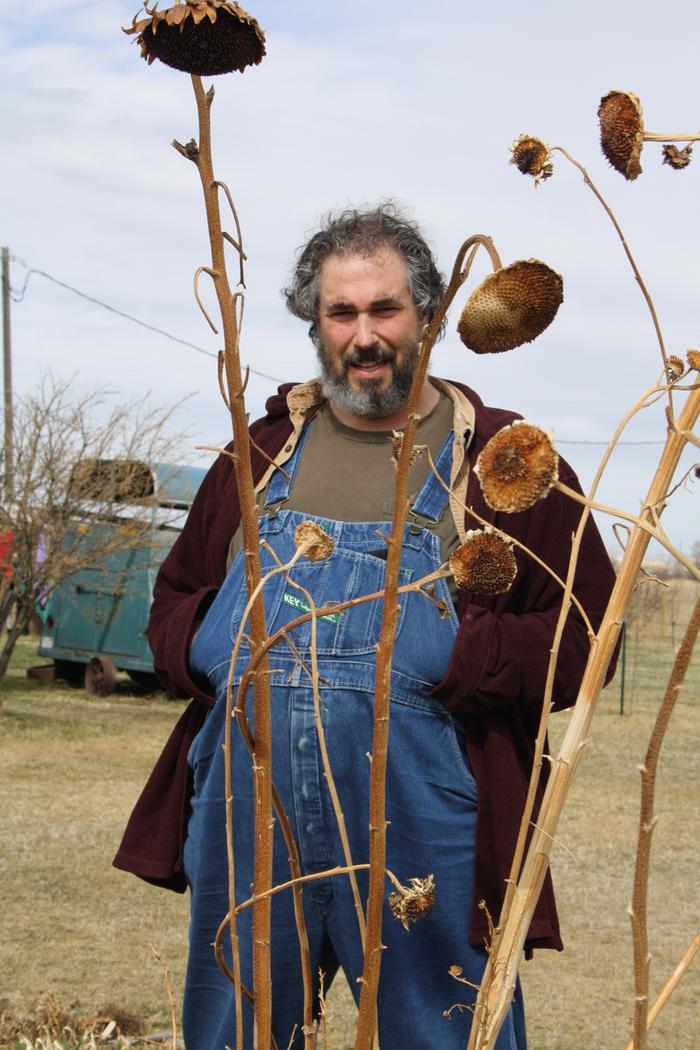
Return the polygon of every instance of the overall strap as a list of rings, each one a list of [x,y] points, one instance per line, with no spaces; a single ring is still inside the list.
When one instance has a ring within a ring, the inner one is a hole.
[[[435,524],[441,520],[449,500],[449,492],[440,482],[431,467],[428,477],[409,511],[409,516],[416,525],[426,525]],[[454,433],[450,430],[435,461],[435,467],[443,483],[449,488],[452,463],[452,452]]]
[[[292,454],[282,467],[278,467],[273,473],[268,488],[264,509],[267,510],[273,507],[277,507],[288,500],[290,496],[303,449],[313,424],[312,420],[303,430]]]

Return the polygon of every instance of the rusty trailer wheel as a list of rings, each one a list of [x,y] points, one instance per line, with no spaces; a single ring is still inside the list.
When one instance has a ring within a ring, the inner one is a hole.
[[[112,660],[108,657],[95,656],[85,666],[84,681],[86,691],[91,695],[104,696],[110,695],[114,690],[116,682],[116,669]]]

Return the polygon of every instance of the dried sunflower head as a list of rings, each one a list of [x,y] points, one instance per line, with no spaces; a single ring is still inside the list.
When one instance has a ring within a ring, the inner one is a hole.
[[[563,300],[563,279],[540,260],[530,259],[515,262],[490,274],[472,294],[464,307],[458,325],[458,332],[463,343],[476,353],[496,353],[506,351],[533,340],[543,332],[553,320]]]
[[[201,76],[209,76],[235,71],[243,71],[247,66],[260,63],[265,54],[265,36],[257,21],[232,0],[184,0],[162,11],[148,8],[145,0],[144,7],[148,17],[138,20],[135,15],[131,27],[123,30],[128,34],[136,34],[142,55],[150,65],[156,58],[174,69]]]
[[[517,568],[511,545],[488,527],[483,530],[474,530],[467,532],[464,543],[455,550],[449,561],[450,569],[458,586],[477,594],[498,594],[508,590],[516,576]]]
[[[324,560],[330,556],[334,547],[334,542],[331,536],[318,524],[307,519],[296,527],[294,539],[296,548],[303,549],[304,556],[310,561],[319,561]]]
[[[477,459],[475,470],[480,482],[485,501],[493,510],[515,512],[527,509],[548,493],[558,477],[558,456],[549,435],[541,429],[524,421],[517,421],[503,428],[489,440]]]
[[[667,372],[669,381],[673,382],[681,377],[685,369],[683,360],[678,355],[673,355],[668,358]]]
[[[394,892],[389,895],[388,902],[393,915],[408,930],[410,924],[426,917],[434,907],[436,889],[432,873],[424,878],[411,878],[409,887],[403,887],[400,892]]]
[[[396,467],[400,456],[403,443],[404,431],[392,431],[392,462]],[[412,466],[422,454],[424,450],[424,446],[413,446],[410,456],[409,466]]]
[[[663,154],[662,163],[667,164],[676,170],[680,170],[688,166],[692,158],[692,143],[689,143],[681,149],[672,144],[667,144],[663,145]]]
[[[553,173],[553,167],[551,161],[551,152],[547,144],[542,140],[523,134],[511,147],[511,158],[510,163],[515,164],[520,172],[533,177],[536,185],[550,177]]]
[[[609,163],[630,181],[636,179],[641,172],[640,158],[644,140],[644,128],[640,101],[634,94],[618,91],[611,91],[601,99],[598,111],[601,137],[601,148]]]
[[[689,349],[686,354],[689,367],[695,371],[700,372],[700,351],[693,349]]]

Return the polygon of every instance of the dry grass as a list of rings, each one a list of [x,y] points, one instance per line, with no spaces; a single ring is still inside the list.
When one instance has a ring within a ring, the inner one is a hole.
[[[2,880],[0,1046],[15,1046],[12,1020],[29,1012],[38,1021],[37,1003],[51,992],[70,1014],[74,1028],[83,1020],[134,1014],[149,1032],[170,1027],[161,971],[148,945],[153,942],[172,970],[175,993],[180,998],[186,949],[187,900],[183,897],[154,889],[109,866],[125,821],[150,767],[183,705],[140,693],[125,681],[110,700],[87,699],[84,692],[26,680],[23,668],[36,661],[34,641],[24,640],[2,690],[0,792],[3,834],[0,874]],[[561,840],[574,857],[558,849],[553,858],[566,952],[538,954],[523,970],[532,1050],[577,1050],[584,1045],[624,1050],[632,1007],[631,946],[627,908],[630,896],[639,789],[637,769],[683,626],[698,587],[675,580],[669,593],[647,583],[640,593],[628,633],[624,717],[619,716],[619,674],[601,701],[589,746],[560,830]],[[661,755],[650,906],[653,991],[658,988],[690,941],[698,926],[697,847],[700,831],[698,810],[700,655],[696,654]],[[650,1047],[700,1048],[696,1031],[700,968],[697,963],[651,1033]],[[330,1050],[347,1050],[352,1044],[354,1007],[343,981],[337,981],[329,997]],[[556,716],[552,736],[561,737],[567,713]],[[22,1030],[31,1035],[30,1020]]]

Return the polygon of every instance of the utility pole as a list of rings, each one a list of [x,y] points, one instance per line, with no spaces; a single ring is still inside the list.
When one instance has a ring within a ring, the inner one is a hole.
[[[4,460],[5,476],[4,497],[8,504],[13,500],[14,480],[13,426],[12,378],[11,369],[10,300],[9,247],[2,247],[2,293],[3,315],[3,355],[4,377]]]

